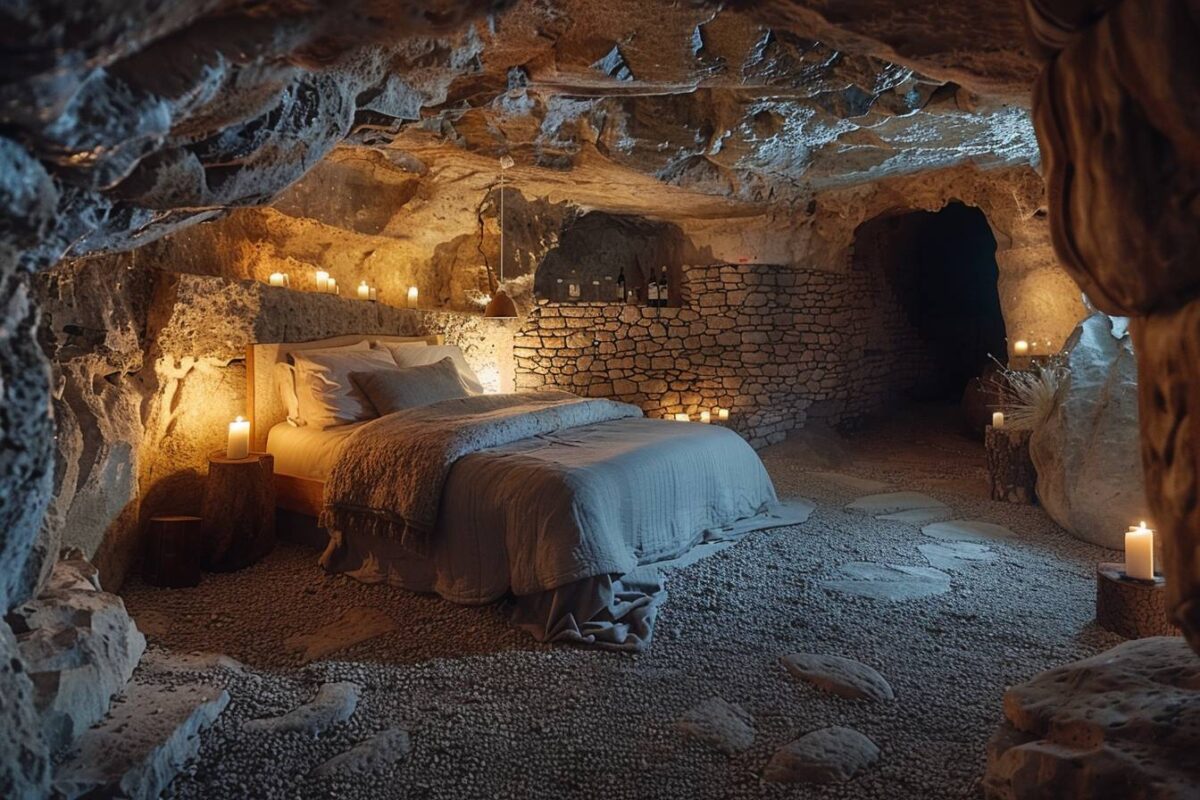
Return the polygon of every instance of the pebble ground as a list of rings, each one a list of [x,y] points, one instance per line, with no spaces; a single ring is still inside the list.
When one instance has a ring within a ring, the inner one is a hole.
[[[1037,508],[992,502],[986,495],[982,445],[945,428],[949,412],[908,416],[844,439],[814,434],[799,436],[761,453],[782,497],[808,497],[818,508],[802,526],[755,533],[737,545],[668,576],[669,594],[650,653],[634,656],[542,645],[507,624],[502,609],[457,607],[442,600],[322,574],[312,550],[285,544],[257,566],[230,575],[208,575],[197,589],[167,591],[134,584],[125,588],[126,603],[157,649],[223,652],[243,662],[245,671],[178,672],[156,680],[203,680],[227,684],[233,702],[204,737],[199,760],[175,780],[166,796],[182,798],[604,798],[610,800],[669,798],[976,798],[984,768],[986,742],[999,720],[1004,689],[1050,667],[1091,655],[1121,641],[1093,625],[1095,564],[1118,555],[1072,539]],[[869,600],[821,588],[843,562],[860,561],[927,566],[916,546],[929,541],[916,526],[873,519],[843,507],[864,492],[815,471],[835,472],[929,494],[953,508],[954,517],[998,523],[1018,533],[1016,540],[988,543],[1000,558],[954,571],[950,592],[904,603]],[[804,734],[831,725],[851,726],[871,738],[883,752],[878,762],[851,782],[827,786],[776,785],[760,780],[774,750]],[[842,655],[876,667],[897,692],[895,702],[877,703],[841,699],[789,678],[779,656],[802,651]],[[245,720],[280,714],[309,699],[326,681],[352,681],[363,687],[355,714],[318,737],[243,732]],[[358,605],[384,609],[401,628],[305,666],[283,646],[284,638],[318,628]],[[726,757],[679,733],[676,724],[690,709],[717,696],[752,713],[757,734],[750,750]],[[389,770],[335,780],[311,775],[322,762],[383,730],[399,726],[411,732],[412,755]]]

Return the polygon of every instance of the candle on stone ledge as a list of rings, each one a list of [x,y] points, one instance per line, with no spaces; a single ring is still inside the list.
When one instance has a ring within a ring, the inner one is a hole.
[[[337,285],[337,280],[331,277],[327,279],[327,289],[328,293],[337,295],[340,294],[340,289]]]
[[[249,452],[250,422],[239,416],[229,424],[226,455],[228,459],[243,459],[247,457]]]
[[[281,272],[274,272],[269,277],[269,285],[279,287],[284,287],[288,285],[288,280],[287,275]]]
[[[700,422],[707,424],[711,422],[711,412],[708,410],[704,410],[700,412]]]
[[[357,288],[357,299],[366,300],[370,299],[371,290],[366,281],[362,280]]]
[[[992,426],[995,428],[1004,428],[1004,416],[1003,412],[997,411],[992,414]]]
[[[378,301],[378,291],[377,287],[371,287],[369,293],[369,299],[372,301]]]
[[[1131,526],[1125,535],[1125,572],[1128,577],[1141,580],[1154,580],[1154,530],[1146,527],[1145,521],[1141,521],[1137,527]]]
[[[730,410],[727,408],[718,408],[718,419],[721,421],[728,421],[730,413]]]
[[[1029,354],[1029,343],[1025,340],[1016,340],[1013,345],[1013,351],[1015,355],[1024,356]]]
[[[674,421],[685,422],[691,421],[689,415],[683,412],[674,414]]]
[[[329,292],[329,273],[325,271],[316,271],[316,290],[319,292]]]
[[[410,286],[407,293],[407,306],[414,309],[417,305],[419,292],[417,286]]]

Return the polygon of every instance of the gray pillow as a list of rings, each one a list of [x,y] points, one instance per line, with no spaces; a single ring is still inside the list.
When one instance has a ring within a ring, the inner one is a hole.
[[[468,397],[470,393],[460,377],[454,361],[448,356],[435,363],[407,368],[378,370],[351,373],[350,378],[373,406],[380,416],[398,411],[427,405],[444,400]]]

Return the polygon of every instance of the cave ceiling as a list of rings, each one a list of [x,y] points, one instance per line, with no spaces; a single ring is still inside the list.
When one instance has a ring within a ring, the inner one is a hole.
[[[1034,69],[1021,50],[1020,22],[1011,3],[818,2],[714,3],[519,0],[515,2],[236,2],[213,0],[74,3],[61,1],[0,8],[0,43],[14,55],[0,70],[0,237],[34,267],[88,252],[130,248],[189,223],[222,215],[228,208],[266,204],[328,155],[370,150],[397,175],[452,180],[495,173],[498,156],[509,154],[517,164],[510,175],[523,192],[607,210],[671,217],[735,217],[805,202],[821,190],[970,162],[985,168],[1031,162],[1038,152],[1024,99]]]

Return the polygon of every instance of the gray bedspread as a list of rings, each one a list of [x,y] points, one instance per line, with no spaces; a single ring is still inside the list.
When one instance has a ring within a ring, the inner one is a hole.
[[[709,543],[733,540],[749,531],[804,521],[809,507],[779,504],[766,470],[753,450],[734,432],[715,426],[643,419],[638,416],[562,427],[471,452],[455,459],[441,486],[436,522],[423,553],[415,553],[396,536],[378,535],[377,527],[355,525],[358,515],[331,515],[331,542],[321,562],[328,568],[371,582],[387,582],[417,591],[432,591],[456,602],[478,604],[512,596],[514,621],[541,639],[636,651],[649,645],[656,609],[665,598],[659,566],[705,551]],[[388,481],[407,481],[403,471],[388,469]],[[349,441],[339,463],[355,457]],[[392,446],[401,451],[416,445],[398,440]]]

